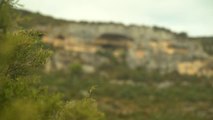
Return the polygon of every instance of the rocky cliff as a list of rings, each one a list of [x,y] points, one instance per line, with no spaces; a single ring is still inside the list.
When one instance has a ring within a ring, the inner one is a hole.
[[[181,74],[196,75],[203,76],[201,75],[209,76],[213,75],[213,66],[212,68],[213,60],[211,54],[208,54],[204,49],[204,47],[199,40],[193,40],[183,33],[176,33],[164,28],[132,25],[125,25],[118,23],[104,23],[84,22],[80,22],[57,20],[53,19],[49,17],[44,17],[40,14],[34,15],[25,11],[21,11],[22,15],[30,15],[34,17],[31,21],[34,21],[32,25],[35,29],[46,33],[43,39],[44,42],[50,44],[55,48],[57,48],[55,54],[49,64],[49,69],[52,67],[59,69],[67,68],[66,66],[76,60],[81,61],[83,64],[97,67],[106,64],[110,64],[112,61],[112,57],[118,60],[127,64],[132,69],[140,67],[150,71],[156,70],[163,74],[173,72],[177,72]],[[36,18],[42,21],[44,22],[35,21]],[[212,41],[211,44],[207,44],[211,47],[213,46]],[[106,54],[111,53],[111,57]],[[22,22],[21,25],[26,26]]]

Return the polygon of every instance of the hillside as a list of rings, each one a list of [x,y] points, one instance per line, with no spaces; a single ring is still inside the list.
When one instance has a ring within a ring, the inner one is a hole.
[[[106,56],[96,54],[96,53],[110,51],[113,57],[116,57],[116,59],[121,59],[127,63],[130,68],[144,68],[148,70],[154,71],[158,71],[162,73],[168,73],[177,72],[180,74],[204,76],[211,76],[213,72],[211,65],[212,65],[212,48],[213,44],[211,38],[188,38],[186,33],[176,33],[164,28],[132,25],[126,25],[114,23],[105,23],[83,22],[68,21],[62,20],[58,20],[48,16],[44,16],[38,13],[31,13],[23,10],[19,10],[19,15],[25,19],[21,22],[19,22],[19,26],[22,26],[24,28],[33,28],[40,31],[46,33],[44,37],[44,41],[56,47],[62,48],[65,51],[61,53],[57,52],[52,64],[57,64],[60,66],[54,65],[55,69],[61,69],[71,62],[69,56],[67,59],[64,55],[67,51],[78,52],[80,56],[88,56],[80,58],[83,63],[84,64],[93,66],[98,64],[92,59],[97,59],[100,65],[105,64],[106,61],[111,61],[111,58],[107,58]],[[125,38],[131,38],[132,41],[126,42]],[[122,54],[125,54],[125,57],[121,58]],[[105,62],[100,62],[105,58]],[[48,66],[49,69],[54,66]],[[56,58],[60,55],[60,59]]]
[[[44,32],[43,41],[53,51],[53,55],[45,66],[45,73],[41,72],[43,84],[48,86],[52,92],[59,91],[63,92],[66,99],[80,99],[88,96],[88,90],[93,86],[98,89],[91,95],[96,99],[101,110],[105,112],[107,120],[199,120],[212,120],[213,116],[213,96],[212,98],[213,86],[212,79],[213,63],[211,51],[212,45],[211,38],[190,38],[184,33],[176,33],[164,28],[143,26],[131,25],[127,26],[119,23],[102,23],[82,22],[59,20],[46,16],[37,13],[33,13],[25,11],[18,11],[22,19],[18,24],[26,29],[33,29]]]

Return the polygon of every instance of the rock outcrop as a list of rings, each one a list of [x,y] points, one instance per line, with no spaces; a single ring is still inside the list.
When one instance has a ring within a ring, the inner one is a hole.
[[[34,28],[47,34],[43,37],[43,41],[48,44],[51,44],[56,50],[55,54],[51,60],[51,63],[48,63],[49,67],[46,68],[50,69],[51,66],[58,69],[63,69],[67,67],[71,62],[77,60],[88,66],[98,66],[104,64],[109,64],[112,59],[110,56],[118,60],[118,61],[127,63],[129,67],[133,69],[140,67],[151,71],[156,70],[163,74],[173,72],[175,71],[181,74],[194,75],[198,75],[200,76],[205,75],[209,76],[213,74],[212,71],[213,71],[212,67],[209,67],[213,61],[212,56],[205,52],[203,47],[198,40],[193,40],[187,37],[187,35],[182,33],[176,33],[164,28],[143,26],[131,25],[127,25],[112,23],[97,23],[65,21],[61,20],[59,21],[52,19],[51,25],[47,23],[45,24],[34,24]],[[213,46],[208,44],[208,48],[209,47]],[[47,19],[51,21],[51,17]]]

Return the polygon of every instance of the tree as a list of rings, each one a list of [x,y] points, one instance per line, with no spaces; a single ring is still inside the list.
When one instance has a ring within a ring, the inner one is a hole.
[[[11,32],[10,29],[12,26],[10,12],[13,8],[14,2],[13,0],[2,0],[0,3],[0,29],[3,31],[0,31],[0,109],[0,119],[3,120],[68,120],[66,115],[71,116],[70,119],[83,120],[103,120],[103,114],[97,110],[96,102],[92,98],[87,98],[82,100],[74,101],[64,101],[62,95],[58,93],[53,93],[49,92],[48,88],[42,86],[36,73],[44,65],[47,58],[51,52],[43,47],[43,45],[39,36],[40,32],[28,31],[21,31]],[[68,103],[72,103],[71,107]]]
[[[187,33],[183,32],[182,32],[177,35],[181,38],[187,38],[188,37]]]
[[[12,7],[15,3],[14,0],[1,0],[0,3],[0,14],[1,12],[0,17],[0,31],[1,31],[5,33],[6,33],[8,29],[12,24],[12,19],[10,18],[12,13]]]

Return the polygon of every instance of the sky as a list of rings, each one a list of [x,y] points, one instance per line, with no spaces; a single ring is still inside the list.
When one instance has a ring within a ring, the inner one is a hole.
[[[185,32],[192,36],[213,36],[213,0],[19,0],[19,4],[23,5],[22,9],[26,9],[35,12],[39,12],[43,14],[52,16],[56,18],[60,18],[68,20],[75,20],[107,22],[116,22],[123,23],[127,25],[131,24],[142,25],[154,26],[154,25],[167,28],[177,32]]]

